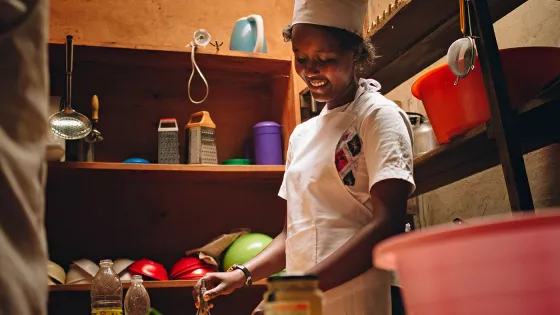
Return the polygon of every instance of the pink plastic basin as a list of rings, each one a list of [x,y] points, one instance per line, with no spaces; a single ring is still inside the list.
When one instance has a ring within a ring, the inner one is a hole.
[[[398,271],[402,287],[404,302],[408,315],[531,315],[560,314],[560,207],[532,214],[492,217],[475,224],[443,226],[397,236],[383,242],[374,248],[374,263],[378,268]]]

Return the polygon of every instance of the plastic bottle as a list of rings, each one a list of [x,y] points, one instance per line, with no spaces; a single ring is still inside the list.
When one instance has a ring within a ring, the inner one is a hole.
[[[138,275],[134,275],[131,281],[131,285],[126,294],[125,299],[125,315],[147,315],[150,311],[150,300],[149,295],[143,284],[142,276]]]
[[[123,293],[122,284],[118,276],[113,268],[113,262],[110,260],[100,260],[100,268],[92,281],[90,294],[91,300],[91,315],[122,315],[122,297]]]

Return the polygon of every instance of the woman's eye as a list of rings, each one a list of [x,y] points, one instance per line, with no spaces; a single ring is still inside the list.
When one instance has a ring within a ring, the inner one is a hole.
[[[297,59],[296,57],[296,61],[301,64],[304,64],[306,62],[306,58],[302,57],[298,57]]]
[[[318,58],[317,60],[321,63],[330,63],[334,61],[334,59],[330,58]]]

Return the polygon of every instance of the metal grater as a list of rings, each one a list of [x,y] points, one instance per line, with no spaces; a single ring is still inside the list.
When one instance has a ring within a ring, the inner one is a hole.
[[[160,119],[158,130],[158,164],[180,164],[179,146],[178,125],[176,119],[172,118],[167,118],[163,119]]]
[[[206,111],[203,111],[192,114],[189,121],[185,127],[186,131],[186,139],[188,139],[188,144],[186,145],[187,151],[186,153],[188,157],[186,162],[189,164],[218,164],[217,153],[215,142],[215,130],[216,126],[211,119],[209,113]]]

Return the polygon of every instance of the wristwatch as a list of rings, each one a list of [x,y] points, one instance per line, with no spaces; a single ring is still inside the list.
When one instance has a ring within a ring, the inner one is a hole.
[[[245,284],[245,285],[249,287],[252,286],[252,278],[250,273],[248,269],[244,266],[240,264],[234,264],[226,271],[231,272],[235,270],[241,270],[244,274],[246,279]]]

